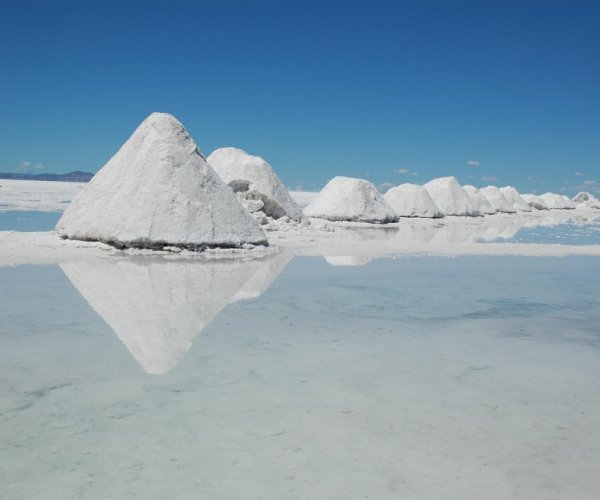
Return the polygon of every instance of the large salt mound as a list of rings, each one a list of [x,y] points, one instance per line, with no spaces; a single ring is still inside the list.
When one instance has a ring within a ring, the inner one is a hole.
[[[120,247],[158,248],[166,246],[175,246],[195,250],[211,247],[238,247],[247,244],[268,244],[264,234],[256,222],[243,208],[232,191],[206,162],[200,151],[181,123],[171,115],[163,113],[153,113],[140,125],[128,140],[69,205],[56,226],[56,232],[69,239],[102,241]]]
[[[478,216],[482,215],[478,208],[476,203],[462,187],[455,177],[444,177],[431,180],[423,186],[424,187],[440,210],[446,215],[453,216]]]
[[[548,192],[541,195],[539,197],[548,207],[550,209],[572,209],[576,208],[574,203],[566,196]]]
[[[494,186],[486,186],[488,187],[481,188],[480,191],[485,197],[496,211],[496,212],[507,213],[516,213],[516,209],[514,208],[512,203],[502,192],[498,187]]]
[[[582,206],[592,208],[600,208],[600,201],[592,194],[588,192],[579,192],[571,201],[577,206]]]
[[[393,208],[398,216],[405,217],[439,218],[444,216],[440,209],[436,205],[429,194],[426,189],[419,185],[406,183],[399,186],[389,189],[384,196],[385,201]]]
[[[515,188],[511,186],[506,186],[499,189],[512,204],[515,209],[520,212],[531,212],[532,208],[526,202]]]
[[[471,185],[464,185],[463,188],[476,203],[481,213],[487,215],[495,214],[496,210],[492,206],[484,195],[475,187]]]
[[[372,183],[364,180],[339,176],[332,179],[320,192],[317,196],[304,210],[304,214],[308,217],[324,219],[334,221],[347,221],[377,223],[397,222],[398,218],[393,208],[388,205]]]
[[[292,219],[300,222],[302,215],[302,211],[294,201],[283,184],[274,172],[271,166],[261,157],[250,155],[243,150],[231,147],[216,149],[207,159],[208,163],[235,192],[241,193],[246,200],[258,200],[264,205],[257,210],[262,210],[265,214],[276,219],[286,215]]]
[[[533,194],[522,194],[521,196],[526,203],[533,209],[540,210],[550,210],[546,204],[540,197]]]

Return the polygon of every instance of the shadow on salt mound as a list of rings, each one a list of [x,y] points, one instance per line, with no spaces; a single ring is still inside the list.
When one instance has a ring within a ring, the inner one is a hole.
[[[520,212],[531,212],[532,209],[515,188],[511,186],[506,186],[499,189],[512,204],[513,208]]]
[[[568,210],[576,208],[575,204],[566,196],[548,192],[541,195],[539,197],[548,207],[551,210]]]
[[[378,224],[384,224],[398,221],[398,217],[393,208],[389,206],[373,184],[365,180],[339,176],[332,179],[319,193],[316,197],[304,210],[304,214],[308,217],[335,221],[362,222]]]
[[[328,264],[335,267],[342,266],[350,266],[354,267],[363,266],[369,263],[372,259],[372,257],[364,256],[324,256],[324,258]]]
[[[476,203],[462,187],[455,177],[442,177],[430,181],[423,186],[427,191],[439,209],[447,216],[480,216],[482,215],[478,208]]]
[[[393,187],[387,191],[383,197],[388,204],[393,208],[398,216],[403,217],[434,218],[440,218],[444,216],[442,212],[437,206],[425,188],[415,184],[406,183],[395,187]]]
[[[479,210],[482,214],[487,215],[491,215],[496,213],[496,210],[492,206],[484,195],[475,187],[471,185],[464,185],[463,188],[476,203]]]
[[[526,203],[533,209],[538,210],[550,210],[546,204],[542,199],[537,196],[533,194],[522,194],[521,196]]]
[[[206,162],[198,148],[181,123],[171,115],[164,113],[153,113],[139,126],[128,140],[81,191],[67,208],[56,226],[56,231],[63,237],[76,240],[99,241],[119,247],[156,248],[171,246],[195,250],[213,247],[242,247],[249,244],[268,245],[266,237],[256,222],[241,205],[232,191]]]
[[[230,147],[216,149],[208,156],[207,161],[225,183],[247,200],[261,201],[263,205],[255,210],[262,210],[266,215],[276,219],[287,216],[296,221],[300,221],[302,217],[302,212],[272,168],[262,157],[251,155],[241,149]]]
[[[516,213],[516,209],[514,208],[513,204],[499,188],[495,186],[488,186],[478,190],[484,195],[484,196],[495,210],[496,212],[513,214]]]
[[[216,317],[228,304],[237,300],[259,297],[275,279],[289,261],[289,256],[277,254],[259,259],[241,261],[228,259],[203,261],[178,259],[172,260],[142,257],[125,257],[109,261],[104,260],[63,263],[60,267],[76,289],[117,335],[134,358],[147,373],[161,375],[171,370],[191,347],[195,339]]]
[[[588,192],[579,192],[571,201],[577,206],[582,206],[584,207],[600,209],[600,201],[592,194]]]

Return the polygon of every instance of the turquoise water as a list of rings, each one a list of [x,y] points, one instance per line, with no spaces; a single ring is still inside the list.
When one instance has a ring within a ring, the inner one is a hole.
[[[488,257],[374,259],[362,266],[333,266],[321,257],[296,257],[280,254],[257,261],[199,262],[143,257],[129,257],[47,266],[0,267],[0,364],[3,382],[0,387],[0,498],[97,499],[283,499],[455,499],[596,499],[600,486],[596,469],[600,459],[600,329],[600,259],[579,257],[558,258]]]
[[[46,212],[24,211],[0,211],[0,231],[23,231],[27,232],[36,231],[48,231],[53,229],[63,213],[61,212]]]

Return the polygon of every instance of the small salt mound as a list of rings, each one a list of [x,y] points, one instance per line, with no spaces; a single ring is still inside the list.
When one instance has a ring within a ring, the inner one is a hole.
[[[506,186],[499,189],[512,204],[515,209],[520,212],[531,212],[532,208],[526,202],[515,188],[511,186]]]
[[[482,215],[478,208],[476,203],[462,187],[455,177],[444,177],[431,180],[423,186],[428,192],[434,202],[445,215],[453,216],[478,216]]]
[[[393,208],[388,205],[374,185],[365,180],[339,176],[334,178],[322,189],[314,200],[304,209],[304,213],[307,217],[324,219],[334,221],[346,221],[375,223],[379,224],[384,223],[396,222],[398,218]]]
[[[475,187],[471,185],[464,185],[463,188],[475,202],[476,202],[481,213],[487,215],[495,214],[496,210],[492,206],[484,195]]]
[[[514,208],[512,203],[502,192],[498,187],[494,186],[486,186],[488,187],[481,188],[480,191],[496,211],[496,212],[507,213],[516,213],[516,209]]]
[[[539,197],[533,194],[522,194],[521,196],[526,203],[533,209],[540,210],[549,210],[549,209],[545,202]]]
[[[436,205],[429,194],[426,189],[419,185],[406,183],[399,186],[389,189],[384,196],[385,201],[393,208],[398,216],[403,217],[439,218],[444,216],[440,209]]]
[[[600,201],[595,196],[588,192],[580,192],[572,199],[573,203],[577,206],[581,206],[591,208],[596,208],[600,209]]]
[[[225,184],[208,164],[182,124],[174,117],[165,113],[153,113],[141,124],[123,146],[94,177],[67,208],[56,226],[56,232],[69,239],[100,241],[120,247],[157,248],[172,246],[194,250],[199,250],[210,247],[238,247],[248,244],[268,245],[267,239],[255,220],[245,211],[230,188]]]
[[[250,155],[243,150],[231,147],[216,149],[207,159],[208,162],[219,175],[234,191],[242,196],[242,200],[248,200],[247,207],[251,212],[262,211],[268,216],[277,219],[286,216],[296,221],[300,221],[302,214],[301,210],[294,201],[281,181],[274,172],[271,166],[261,157]]]
[[[539,197],[548,207],[550,209],[572,209],[576,208],[574,203],[566,196],[548,192],[541,195]]]

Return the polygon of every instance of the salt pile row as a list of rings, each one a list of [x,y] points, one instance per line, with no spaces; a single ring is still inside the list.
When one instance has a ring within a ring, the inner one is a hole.
[[[401,217],[437,218],[447,216],[466,216],[473,217],[503,213],[511,214],[531,212],[535,210],[566,209],[574,209],[577,205],[600,208],[600,203],[590,193],[581,193],[572,201],[566,196],[550,193],[538,196],[532,194],[522,195],[512,186],[501,187],[489,186],[479,189],[470,185],[461,186],[456,177],[444,177],[432,180],[422,186],[414,184],[404,184],[390,189],[382,196],[373,184],[365,180],[345,177],[335,177],[323,189],[311,203],[303,210],[307,217],[337,221],[383,223],[394,222]]]
[[[262,158],[249,155],[240,149],[226,148],[215,151],[207,161],[182,124],[171,115],[164,113],[153,113],[139,126],[127,141],[70,204],[57,224],[56,231],[64,238],[103,242],[122,248],[147,248],[156,249],[172,247],[196,250],[214,247],[235,248],[257,245],[268,245],[267,239],[258,222],[267,216],[274,219],[285,217],[298,222],[303,215],[269,165]]]

